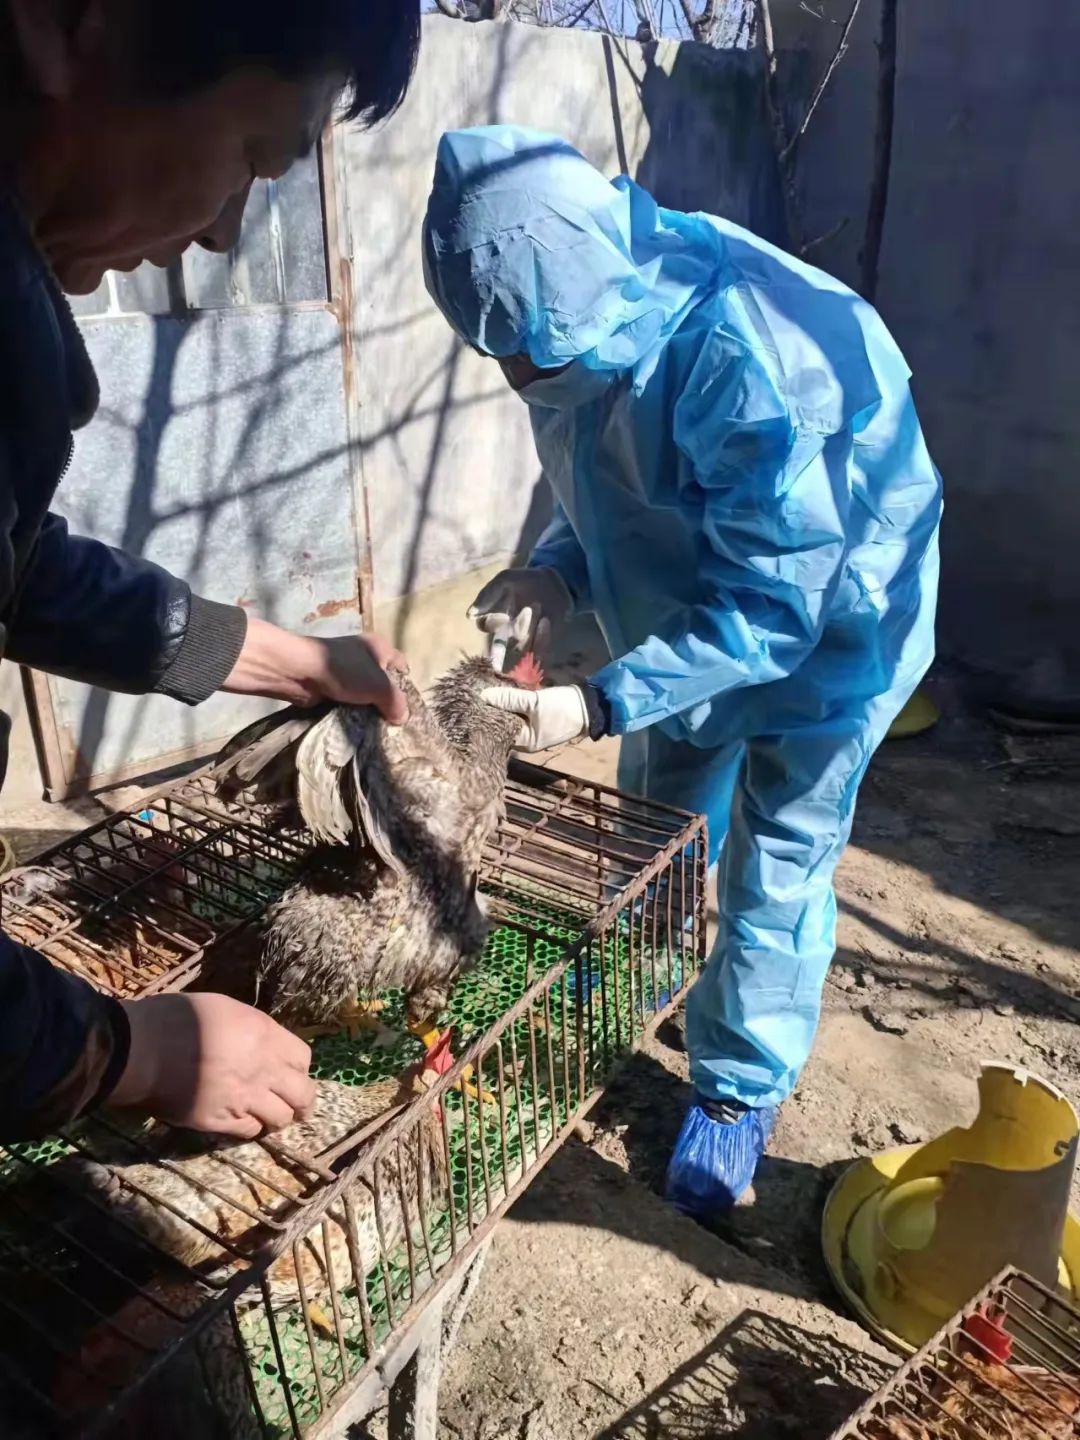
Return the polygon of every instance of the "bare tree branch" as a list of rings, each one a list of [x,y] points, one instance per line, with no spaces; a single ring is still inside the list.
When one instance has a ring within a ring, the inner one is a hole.
[[[777,64],[769,0],[755,0],[756,12],[765,64],[765,98],[773,141],[773,147],[778,163],[788,245],[792,253],[799,255],[802,243],[802,227],[799,211],[794,168],[791,158],[779,87]]]
[[[804,258],[817,248],[835,238],[846,228],[850,221],[850,217],[846,216],[820,235],[804,243],[799,252],[800,258]]]
[[[782,163],[786,161],[790,152],[805,133],[812,117],[836,69],[847,51],[850,33],[860,7],[861,0],[853,0],[852,6],[841,32],[836,49],[810,101],[800,127],[787,143],[783,152],[779,158]]]
[[[695,11],[691,0],[678,0],[688,29],[692,38],[700,42],[709,42],[715,25],[718,0],[705,0],[704,6],[700,12]]]
[[[645,25],[647,25],[650,36],[654,37],[661,33],[657,25],[656,17],[650,0],[637,0],[636,10],[643,17]],[[639,32],[641,27],[639,23]]]
[[[435,0],[436,7],[447,17],[470,23],[485,21],[499,21],[514,13],[526,21],[541,25],[545,24],[538,0],[505,0]],[[552,21],[558,25],[562,21]]]
[[[609,35],[616,36],[619,32],[614,29],[604,0],[595,0],[603,22],[603,27]]]
[[[696,19],[696,14],[690,0],[679,0],[686,24],[692,36]]]
[[[538,24],[543,25],[557,24],[575,29],[595,6],[595,0],[582,0],[581,4],[572,12],[568,9],[563,12],[561,17],[557,21],[553,15],[551,20],[545,21],[542,16],[538,18]]]
[[[860,292],[867,301],[873,303],[876,297],[879,274],[879,265],[889,187],[895,108],[898,0],[882,0],[877,101],[877,116],[874,146],[874,163],[861,258],[861,275]]]
[[[717,0],[705,0],[705,4],[693,27],[694,38],[703,43],[709,43],[713,40],[716,21]]]

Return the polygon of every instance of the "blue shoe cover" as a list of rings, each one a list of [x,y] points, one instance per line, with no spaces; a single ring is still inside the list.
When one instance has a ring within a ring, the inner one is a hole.
[[[680,1210],[696,1218],[706,1219],[727,1212],[751,1183],[775,1124],[776,1108],[745,1109],[738,1117],[727,1121],[710,1118],[705,1108],[709,1103],[696,1095],[682,1125],[667,1172],[666,1198]]]

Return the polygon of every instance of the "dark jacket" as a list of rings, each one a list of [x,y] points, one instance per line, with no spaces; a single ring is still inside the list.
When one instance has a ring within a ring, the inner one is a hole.
[[[115,691],[164,694],[189,704],[200,703],[222,685],[240,653],[246,629],[245,612],[194,596],[187,585],[150,562],[132,558],[93,540],[69,535],[65,521],[49,513],[52,496],[70,461],[74,430],[87,423],[98,405],[97,382],[72,314],[12,199],[0,191],[0,654],[13,661]],[[107,1095],[125,1064],[129,1027],[122,1007],[81,980],[52,967],[44,957],[0,934],[0,1140],[38,1135],[82,1113]],[[10,720],[0,713],[0,781],[6,768]]]

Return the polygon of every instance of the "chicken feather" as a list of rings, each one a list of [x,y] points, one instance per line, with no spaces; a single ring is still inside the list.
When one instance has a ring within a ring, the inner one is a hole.
[[[502,817],[506,767],[520,729],[518,718],[488,706],[481,697],[485,685],[517,683],[513,673],[498,677],[487,660],[460,661],[424,698],[404,673],[391,674],[409,703],[409,719],[401,726],[386,724],[372,707],[340,706],[305,717],[281,711],[280,725],[287,737],[276,742],[268,721],[259,721],[228,743],[214,772],[219,795],[294,810],[316,841],[293,885],[268,909],[258,940],[256,992],[259,1004],[284,1023],[300,1028],[328,1025],[355,1004],[394,987],[406,990],[409,1024],[423,1026],[444,1007],[459,972],[481,954],[489,928],[477,884],[484,845]],[[535,665],[526,674],[531,686],[541,677]],[[211,967],[206,983],[218,983]]]

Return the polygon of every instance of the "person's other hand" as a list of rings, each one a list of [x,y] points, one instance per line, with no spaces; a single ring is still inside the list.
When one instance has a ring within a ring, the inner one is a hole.
[[[482,692],[482,699],[490,705],[521,717],[522,729],[516,748],[529,753],[550,749],[588,736],[590,732],[590,715],[581,687],[570,685],[537,690],[520,689],[509,686],[487,687]]]
[[[374,704],[387,721],[401,725],[408,717],[408,707],[404,694],[391,680],[388,671],[392,669],[402,674],[408,673],[408,665],[403,655],[387,641],[378,635],[364,636],[343,636],[314,642],[325,648],[323,666],[317,678],[321,697],[342,704]]]
[[[544,567],[503,570],[482,588],[467,613],[481,631],[491,637],[507,631],[521,650],[541,654],[546,651],[554,635],[573,613],[573,599],[565,583],[555,570]]]
[[[262,1012],[221,994],[180,992],[123,1002],[131,1030],[128,1062],[106,1103],[110,1107],[136,1108],[177,1126],[243,1139],[282,1128],[305,1114],[314,1102],[317,1087],[309,1074],[310,1047]]]
[[[243,649],[222,690],[232,693],[259,695],[307,707],[324,699],[343,704],[372,704],[390,724],[403,724],[408,717],[407,701],[388,673],[389,668],[404,673],[409,669],[403,656],[386,640],[376,635],[350,635],[326,639],[293,634],[257,617],[250,617]]]

